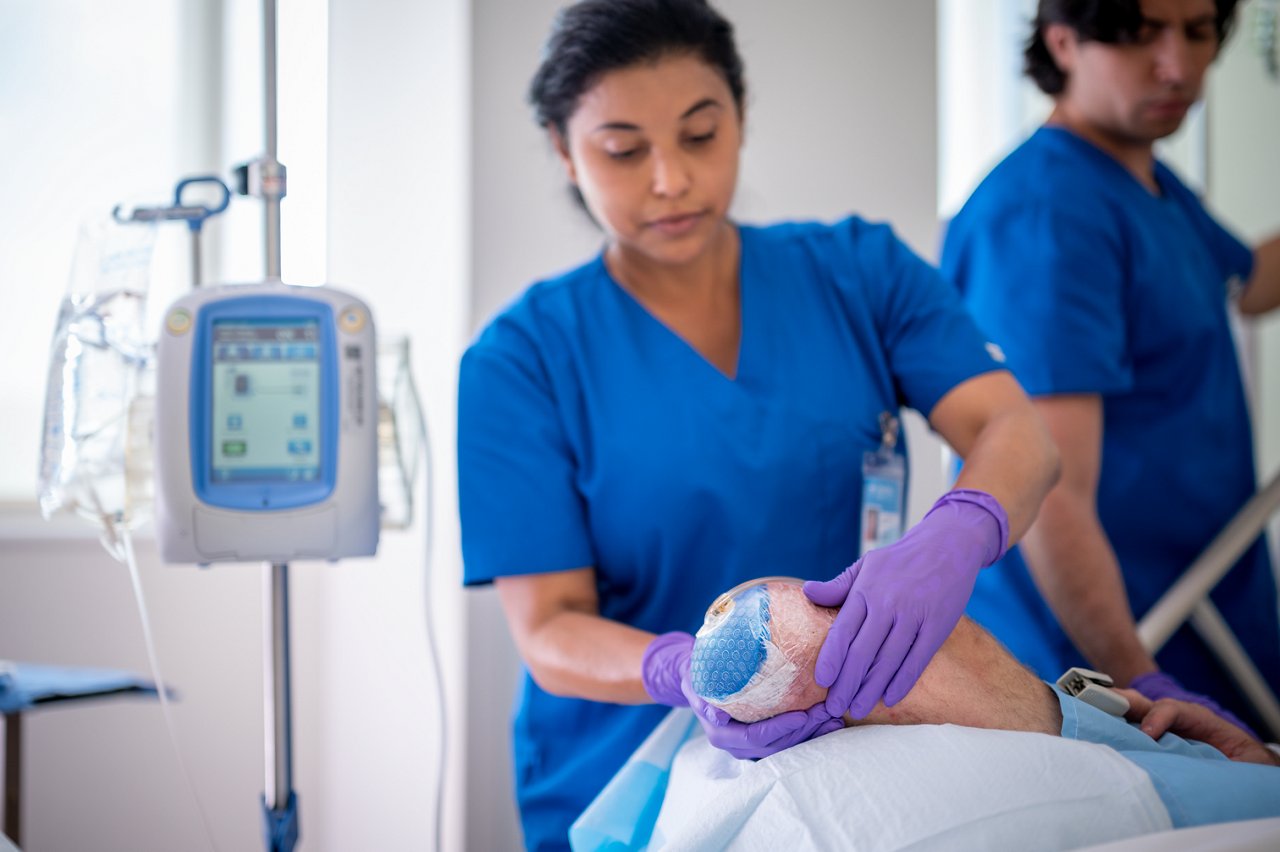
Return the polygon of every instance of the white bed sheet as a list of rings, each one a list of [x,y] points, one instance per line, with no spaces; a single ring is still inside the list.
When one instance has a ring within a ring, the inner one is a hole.
[[[739,761],[710,746],[696,729],[676,756],[649,850],[911,850],[1071,849],[1172,829],[1169,817],[1147,774],[1106,746],[1037,734],[942,726],[850,728],[757,762]]]
[[[1253,819],[1167,831],[1089,847],[1081,852],[1275,852],[1280,849],[1280,818]]]

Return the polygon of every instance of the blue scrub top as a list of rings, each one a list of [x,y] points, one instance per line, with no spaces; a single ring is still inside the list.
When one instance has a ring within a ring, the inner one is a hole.
[[[595,567],[601,616],[656,633],[697,630],[712,599],[741,582],[769,574],[828,579],[857,558],[862,454],[880,446],[879,415],[907,404],[925,414],[955,385],[998,366],[952,288],[883,226],[850,218],[833,225],[798,223],[739,228],[742,329],[737,378],[728,379],[612,280],[601,257],[562,276],[535,284],[485,328],[463,357],[460,370],[458,452],[464,581],[473,586],[497,577]],[[523,674],[514,726],[516,787],[529,848],[567,848],[567,828],[668,711],[660,705],[624,706],[552,696]]]
[[[1229,284],[1252,273],[1252,252],[1210,217],[1190,190],[1163,164],[1155,164],[1160,194],[1152,194],[1113,158],[1065,129],[1044,127],[992,171],[948,227],[942,255],[942,272],[956,284],[981,328],[1005,353],[1008,365],[1031,395],[1089,393],[1102,395],[1104,428],[1097,510],[1118,559],[1133,612],[1140,619],[1256,490],[1251,429],[1226,307]],[[1016,547],[1002,562],[982,572],[967,612],[1049,681],[1082,660],[1037,591]],[[1211,596],[1271,685],[1280,684],[1280,631],[1277,627],[1277,595],[1264,540],[1247,552]],[[1247,720],[1258,721],[1201,641],[1185,626],[1157,656],[1158,663],[1190,689],[1211,695]]]

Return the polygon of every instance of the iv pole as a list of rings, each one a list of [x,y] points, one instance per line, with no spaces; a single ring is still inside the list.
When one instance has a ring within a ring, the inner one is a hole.
[[[265,792],[262,800],[264,839],[268,852],[292,852],[298,838],[298,801],[292,787],[292,759],[288,571],[288,563],[267,563],[264,567],[264,744]],[[275,0],[264,0],[263,10],[264,66],[264,118],[265,152],[261,158],[237,169],[240,194],[260,196],[264,201],[265,263],[267,280],[279,282],[281,278],[280,200],[286,195],[286,169],[277,159],[277,98],[276,47],[277,9]]]

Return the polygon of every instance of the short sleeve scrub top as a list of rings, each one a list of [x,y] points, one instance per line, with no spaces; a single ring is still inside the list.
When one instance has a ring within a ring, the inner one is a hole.
[[[1250,421],[1226,307],[1229,285],[1250,275],[1253,253],[1213,219],[1190,190],[1163,163],[1155,164],[1159,193],[1151,193],[1109,155],[1063,128],[1042,127],[988,176],[947,229],[941,271],[955,283],[984,333],[1003,350],[1009,367],[1031,395],[1099,394],[1103,403],[1103,439],[1096,511],[1118,558],[1134,617],[1141,618],[1254,493],[1256,485]],[[1018,548],[980,575],[968,612],[1044,678],[1053,680],[1070,666],[1084,663],[1034,586]],[[1280,684],[1280,631],[1277,627],[1277,595],[1265,541],[1259,539],[1217,587],[1211,597],[1270,684]],[[1192,690],[1209,694],[1248,721],[1259,722],[1199,637],[1184,625],[1157,656],[1158,664]]]
[[[953,290],[886,227],[852,217],[834,224],[788,223],[764,227],[740,226],[741,343],[736,376],[730,379],[653,316],[611,278],[601,256],[561,276],[535,284],[484,328],[461,359],[457,458],[465,584],[477,586],[501,577],[593,567],[601,616],[654,633],[696,630],[714,597],[745,580],[780,574],[826,580],[857,558],[863,454],[881,445],[880,415],[907,405],[927,415],[948,391],[971,377],[999,368]],[[513,723],[516,788],[527,846],[537,849],[567,848],[567,828],[667,712],[661,705],[625,706],[554,696],[541,688],[524,672]]]

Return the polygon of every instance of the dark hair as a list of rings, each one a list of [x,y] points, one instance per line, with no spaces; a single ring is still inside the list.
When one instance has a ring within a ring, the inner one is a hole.
[[[528,98],[539,126],[554,128],[562,135],[582,95],[607,72],[675,53],[693,53],[722,74],[741,112],[745,91],[742,63],[735,46],[732,25],[704,0],[581,0],[558,13],[543,53],[541,64],[530,83]]]
[[[1044,40],[1044,29],[1051,24],[1064,24],[1072,28],[1082,40],[1114,44],[1126,44],[1137,40],[1143,21],[1139,0],[1040,0],[1031,36],[1024,50],[1024,70],[1042,91],[1050,95],[1060,94],[1066,86],[1066,75],[1055,63]],[[1238,0],[1215,0],[1215,24],[1219,46],[1225,41],[1230,31]]]

